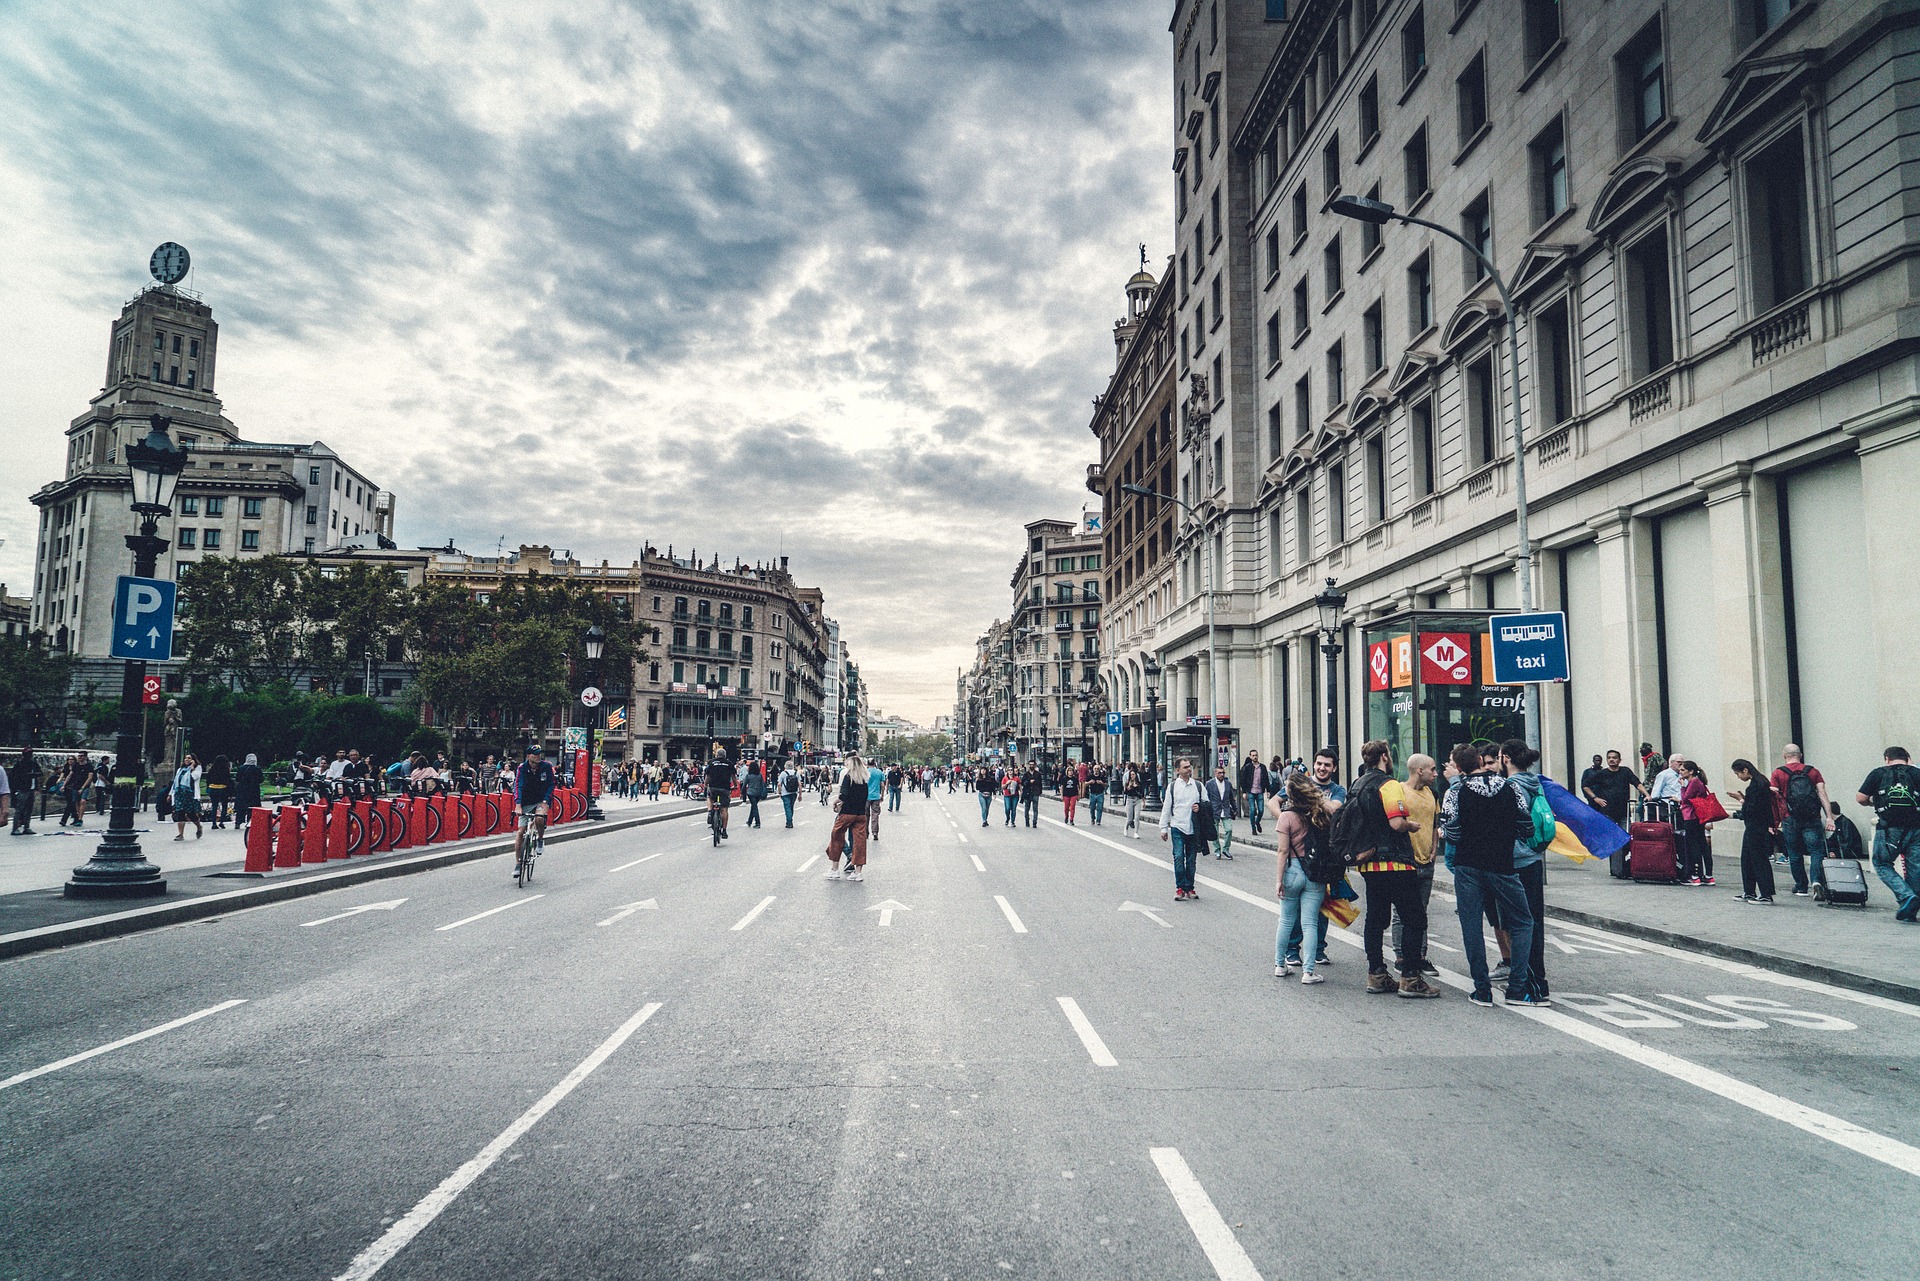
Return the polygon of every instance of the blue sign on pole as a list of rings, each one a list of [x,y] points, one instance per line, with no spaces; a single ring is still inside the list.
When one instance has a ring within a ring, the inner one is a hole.
[[[1106,732],[1110,735],[1119,736],[1122,732],[1122,714],[1117,712],[1108,712],[1106,719]]]
[[[1490,619],[1491,649],[1493,666],[1492,681],[1497,684],[1520,684],[1542,682],[1567,682],[1570,678],[1565,614],[1560,612],[1496,616]]]
[[[172,641],[177,585],[171,581],[122,575],[118,577],[114,602],[112,648],[116,658],[149,661],[168,661],[172,659]]]

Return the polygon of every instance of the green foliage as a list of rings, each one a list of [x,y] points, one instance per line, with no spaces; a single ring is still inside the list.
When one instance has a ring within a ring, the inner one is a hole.
[[[118,700],[93,699],[84,703],[81,714],[89,735],[98,736],[118,732],[120,706]]]
[[[930,765],[947,765],[953,758],[953,740],[945,733],[896,738],[882,744],[873,732],[868,731],[869,746],[868,759],[889,763],[899,763],[915,767]]]
[[[418,751],[431,756],[448,749],[448,741],[446,735],[438,728],[417,725],[407,737],[405,747],[408,752]]]
[[[0,742],[24,743],[33,711],[38,708],[43,714],[42,724],[47,727],[57,726],[64,718],[73,661],[68,654],[50,651],[30,644],[22,636],[2,636],[0,640]]]
[[[316,756],[354,747],[380,764],[401,755],[409,734],[416,728],[412,718],[367,698],[308,694],[286,687],[236,691],[216,686],[202,686],[186,697],[181,706],[183,721],[189,728],[190,747],[203,761],[222,754],[237,764],[250,752],[267,761],[287,757],[297,750]]]

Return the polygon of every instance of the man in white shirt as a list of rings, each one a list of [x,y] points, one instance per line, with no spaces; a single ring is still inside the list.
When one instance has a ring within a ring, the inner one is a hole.
[[[326,770],[326,777],[331,780],[340,780],[345,777],[348,764],[347,756],[344,750],[337,750],[334,758],[329,764]]]
[[[1647,792],[1648,799],[1679,801],[1684,784],[1679,772],[1679,766],[1685,763],[1685,758],[1676,752],[1668,758],[1667,767],[1658,773]]]
[[[1161,819],[1161,840],[1171,840],[1176,881],[1175,901],[1198,899],[1194,884],[1196,853],[1194,831],[1194,815],[1199,806],[1208,803],[1201,785],[1194,779],[1192,761],[1183,757],[1176,764],[1176,775],[1166,788]]]

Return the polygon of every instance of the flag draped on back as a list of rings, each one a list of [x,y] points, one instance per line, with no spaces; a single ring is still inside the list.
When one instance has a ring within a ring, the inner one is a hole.
[[[1543,792],[1555,816],[1557,832],[1547,851],[1560,853],[1576,863],[1592,859],[1605,859],[1629,843],[1626,831],[1553,780],[1542,776]]]

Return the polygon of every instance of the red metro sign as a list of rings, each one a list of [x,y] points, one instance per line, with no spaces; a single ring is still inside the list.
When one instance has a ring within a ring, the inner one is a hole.
[[[1418,643],[1421,683],[1433,685],[1472,685],[1471,662],[1471,633],[1420,633]]]

